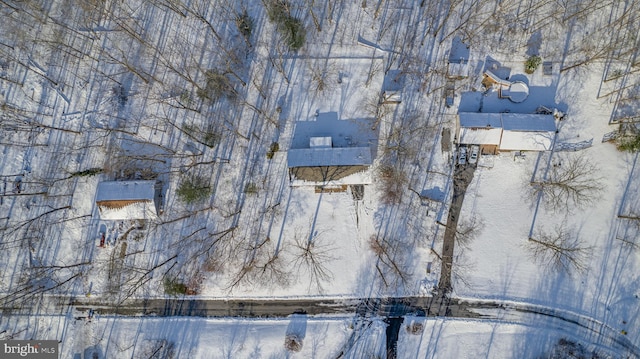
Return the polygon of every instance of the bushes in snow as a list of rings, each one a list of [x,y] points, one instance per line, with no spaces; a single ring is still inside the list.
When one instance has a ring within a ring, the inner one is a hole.
[[[640,134],[639,134],[634,137],[628,138],[620,138],[618,141],[617,146],[618,150],[623,151],[632,152],[636,152],[640,151]]]
[[[404,172],[403,172],[394,166],[385,164],[380,166],[378,169],[378,174],[382,188],[381,193],[381,201],[385,204],[396,204],[400,203],[408,180]]]
[[[277,142],[272,142],[266,155],[266,156],[268,159],[272,159],[275,154],[279,149],[279,143]]]
[[[291,15],[290,9],[291,7],[287,0],[270,0],[266,2],[267,14],[271,22],[275,23],[278,30],[283,36],[291,49],[295,51],[299,50],[304,44],[306,40],[306,30],[301,20]]]
[[[182,180],[177,189],[176,193],[179,199],[188,204],[196,203],[201,201],[208,197],[211,192],[211,188],[208,184],[205,178],[200,176],[193,176],[195,177],[186,178]]]
[[[420,335],[422,334],[424,330],[424,326],[422,322],[414,321],[411,322],[411,323],[406,326],[406,330],[409,334],[416,335]]]
[[[303,340],[298,335],[292,334],[288,334],[285,339],[285,348],[289,351],[295,352],[299,352],[302,348],[303,344]]]
[[[197,89],[196,93],[199,98],[203,100],[217,101],[218,100],[224,98],[232,99],[236,97],[237,93],[230,79],[225,75],[227,74],[214,69],[205,70],[205,87]]]
[[[171,295],[182,295],[187,294],[187,286],[183,283],[175,279],[167,278],[165,278],[163,283],[164,285],[164,290],[166,294]]]
[[[200,127],[186,123],[182,123],[181,130],[187,135],[198,142],[212,148],[216,146],[220,142],[222,135],[216,130],[212,124],[208,125],[207,128],[201,129]]]
[[[539,67],[542,62],[542,60],[540,56],[535,55],[528,58],[525,63],[525,72],[528,74],[532,74]]]
[[[248,13],[245,8],[242,13],[237,15],[235,22],[238,29],[248,43],[253,30],[254,21],[252,17]]]
[[[249,194],[257,194],[259,189],[256,183],[254,182],[247,182],[245,186],[244,193]]]
[[[85,177],[94,176],[102,173],[104,169],[100,168],[91,168],[82,171],[78,171],[71,174],[71,177]]]

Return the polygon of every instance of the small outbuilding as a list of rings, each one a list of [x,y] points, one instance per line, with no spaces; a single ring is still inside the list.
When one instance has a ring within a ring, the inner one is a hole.
[[[459,36],[453,38],[451,47],[448,58],[447,78],[456,79],[463,79],[468,77],[470,72],[470,66],[469,62],[470,54],[470,49],[469,45],[465,44]]]
[[[156,196],[156,181],[150,180],[140,180],[136,181],[109,181],[99,183],[96,196],[96,203],[99,213],[101,220],[147,220],[156,219],[158,215]]]

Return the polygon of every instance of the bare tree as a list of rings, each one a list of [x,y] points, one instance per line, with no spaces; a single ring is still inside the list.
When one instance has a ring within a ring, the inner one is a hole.
[[[408,249],[413,247],[397,238],[389,238],[378,235],[372,235],[369,240],[369,246],[378,259],[376,263],[376,269],[386,287],[394,285],[403,285],[407,283],[411,274],[410,269],[405,262],[408,256]]]
[[[469,247],[472,241],[481,233],[485,226],[483,221],[476,216],[473,216],[472,218],[465,220],[459,222],[456,228],[456,231],[454,236],[458,244],[464,247]]]
[[[305,272],[309,277],[309,290],[313,285],[317,289],[322,292],[323,288],[322,284],[328,282],[333,278],[333,274],[327,265],[328,262],[334,259],[333,255],[334,249],[330,245],[323,243],[322,239],[320,236],[321,232],[316,232],[313,234],[308,233],[303,236],[296,235],[293,249],[295,258],[293,261],[293,267],[296,272]]]
[[[339,83],[340,76],[337,65],[332,61],[322,59],[324,60],[315,60],[307,65],[310,76],[310,89],[315,95],[328,96],[334,92]]]
[[[619,218],[620,224],[618,228],[616,235],[616,239],[620,241],[623,246],[632,250],[640,250],[640,218],[636,217],[634,218]]]
[[[527,247],[536,261],[548,268],[569,273],[576,271],[581,272],[587,269],[588,261],[592,251],[592,247],[585,244],[582,238],[575,233],[572,229],[568,229],[563,225],[559,225],[551,232],[542,231],[530,238]]]
[[[285,286],[289,284],[291,275],[291,272],[287,270],[287,266],[282,257],[279,253],[269,252],[264,257],[261,262],[256,265],[256,276],[258,280],[264,283],[275,284]]]
[[[596,201],[603,189],[602,178],[597,175],[598,171],[598,167],[583,154],[577,154],[579,155],[559,156],[548,170],[548,172],[542,179],[531,181],[531,185],[533,198],[537,198],[541,194],[547,207],[557,212],[562,209],[569,210],[573,207],[582,207]]]
[[[400,203],[408,181],[406,174],[402,170],[398,168],[400,166],[389,164],[383,164],[378,169],[378,173],[381,185],[381,201],[385,204],[391,205]]]

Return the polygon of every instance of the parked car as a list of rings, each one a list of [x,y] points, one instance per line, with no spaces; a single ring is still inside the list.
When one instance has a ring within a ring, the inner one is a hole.
[[[462,165],[466,164],[467,156],[467,148],[465,147],[460,147],[459,151],[460,151],[458,163],[461,165]]]
[[[479,146],[475,145],[471,147],[471,153],[469,157],[469,162],[470,164],[474,164],[477,163],[478,158],[479,154]]]

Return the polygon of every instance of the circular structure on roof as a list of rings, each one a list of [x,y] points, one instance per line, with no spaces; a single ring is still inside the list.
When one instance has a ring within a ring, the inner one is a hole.
[[[512,102],[519,103],[524,101],[528,97],[529,93],[529,89],[526,83],[519,81],[514,81],[509,87],[509,98]]]

